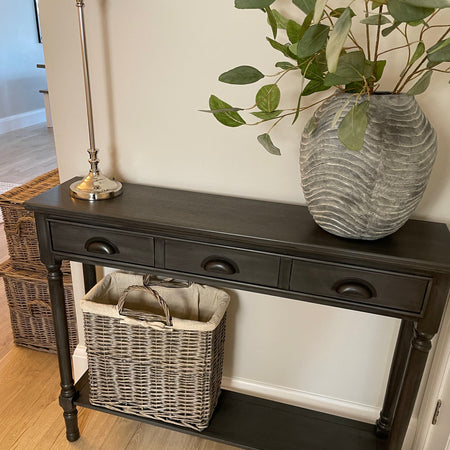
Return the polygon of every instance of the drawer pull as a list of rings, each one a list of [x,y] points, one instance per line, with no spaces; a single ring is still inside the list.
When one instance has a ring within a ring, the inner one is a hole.
[[[357,282],[343,282],[336,287],[336,292],[342,295],[345,295],[354,298],[364,299],[368,299],[372,297],[372,290],[367,286],[361,283]]]
[[[108,255],[112,255],[118,252],[117,251],[117,250],[114,245],[113,245],[109,242],[104,240],[100,240],[97,238],[93,239],[91,239],[86,242],[85,247],[85,248],[88,252],[101,254]]]
[[[227,261],[220,259],[213,259],[209,260],[202,264],[202,266],[205,271],[218,273],[222,274],[231,275],[236,273],[236,269],[232,264]]]

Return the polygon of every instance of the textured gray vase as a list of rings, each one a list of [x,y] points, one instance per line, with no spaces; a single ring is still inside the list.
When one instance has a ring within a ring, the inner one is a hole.
[[[418,204],[425,190],[436,154],[437,146],[436,134],[414,98],[403,94],[396,95],[384,94],[370,96],[370,105],[368,111],[368,123],[364,145],[361,151],[348,150],[338,139],[337,128],[341,120],[354,104],[355,95],[346,105],[336,125],[331,126],[336,114],[348,100],[349,94],[338,94],[323,104],[314,114],[315,127],[306,127],[302,137],[300,153],[300,165],[303,189],[308,208],[316,223],[330,233],[347,238],[371,240],[382,238],[398,230],[407,220]],[[359,101],[367,100],[366,96]]]

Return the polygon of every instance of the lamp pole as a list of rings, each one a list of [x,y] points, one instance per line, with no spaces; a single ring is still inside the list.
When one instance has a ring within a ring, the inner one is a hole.
[[[93,118],[91,92],[90,83],[86,41],[84,17],[84,0],[77,0],[76,5],[78,12],[78,17],[80,36],[85,92],[89,140],[90,146],[88,150],[90,167],[89,173],[83,180],[72,183],[70,187],[70,192],[72,197],[80,199],[93,201],[106,199],[115,197],[121,194],[123,190],[122,185],[119,181],[112,180],[101,174],[98,168],[99,160],[97,156],[98,150],[95,145],[95,139]]]

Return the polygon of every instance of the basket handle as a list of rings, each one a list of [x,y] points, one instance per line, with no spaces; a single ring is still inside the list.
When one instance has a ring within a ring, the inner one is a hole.
[[[189,281],[178,280],[171,278],[163,278],[150,274],[145,274],[143,277],[143,285],[146,287],[156,286],[160,286],[170,288],[175,288],[190,287],[193,283]]]
[[[35,305],[37,305],[44,308],[45,309],[49,310],[50,312],[52,311],[51,307],[47,302],[40,300],[34,300],[33,301],[29,301],[26,305],[29,312],[32,317],[33,317],[37,316],[34,314],[32,306]]]
[[[118,310],[119,314],[124,316],[131,317],[138,320],[142,321],[151,322],[161,322],[162,318],[166,326],[172,326],[172,319],[169,308],[166,302],[162,298],[157,291],[153,290],[151,287],[147,286],[132,285],[125,289],[118,301]],[[153,294],[152,295],[157,301],[161,308],[164,314],[164,317],[157,315],[141,311],[135,311],[128,309],[124,308],[126,298],[131,291],[136,291],[138,290]]]
[[[35,224],[35,220],[34,217],[30,216],[23,216],[25,217],[20,217],[17,221],[16,225],[15,232],[19,238],[21,236],[22,226],[22,224],[26,222]]]

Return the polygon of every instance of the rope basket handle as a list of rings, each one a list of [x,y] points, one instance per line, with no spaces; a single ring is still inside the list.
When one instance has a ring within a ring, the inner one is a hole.
[[[33,216],[23,216],[25,217],[20,217],[17,221],[15,229],[15,235],[16,233],[19,238],[21,236],[22,226],[22,224],[26,223],[26,222],[34,224],[35,222],[35,220]]]
[[[41,300],[34,300],[33,301],[29,301],[26,305],[29,312],[32,317],[36,317],[36,315],[33,311],[32,305],[37,305],[44,308],[45,309],[51,314],[52,310],[50,305],[46,302]]]
[[[140,321],[153,322],[161,322],[161,318],[166,326],[172,326],[172,319],[169,308],[167,304],[157,291],[153,290],[151,287],[147,286],[132,285],[125,289],[119,299],[117,305],[119,314],[124,316],[131,317]],[[143,291],[152,294],[158,303],[164,313],[164,317],[162,316],[141,311],[136,311],[124,308],[125,302],[128,294],[133,291]]]

